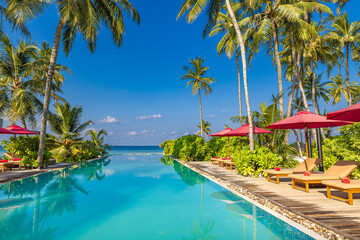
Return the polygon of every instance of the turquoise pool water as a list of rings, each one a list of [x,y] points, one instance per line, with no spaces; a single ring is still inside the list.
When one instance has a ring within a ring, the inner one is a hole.
[[[59,171],[51,172],[13,182],[9,184],[0,185],[0,239],[59,239],[63,240],[78,239],[84,240],[101,239],[224,239],[313,239],[307,235],[230,192],[193,171],[169,159],[160,159],[161,155],[116,155],[100,160],[86,163]]]

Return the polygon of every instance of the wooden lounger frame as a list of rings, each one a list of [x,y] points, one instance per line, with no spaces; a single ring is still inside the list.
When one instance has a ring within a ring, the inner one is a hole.
[[[345,189],[327,185],[327,196],[330,200],[332,198],[340,200],[347,202],[348,202],[349,205],[353,205],[353,193],[360,193],[360,188],[349,189]],[[331,189],[332,189],[348,193],[348,199],[339,197],[332,195],[331,194]]]
[[[268,182],[273,182],[277,184],[279,184],[280,181],[279,180],[280,177],[288,177],[289,174],[275,174],[277,175],[273,174],[267,173],[268,174],[267,177]],[[270,178],[272,176],[276,176],[276,180],[274,180]]]
[[[226,169],[232,170],[233,165],[235,167],[236,166],[234,162],[230,163],[226,163]]]
[[[324,179],[314,180],[305,180],[293,179],[292,177],[292,188],[295,189],[295,188],[298,189],[303,190],[307,193],[309,193],[309,185],[312,184],[322,184],[322,181],[324,181]],[[299,182],[305,184],[305,188],[298,186],[296,186],[296,182]],[[347,177],[351,178],[349,176],[351,173],[347,176]]]

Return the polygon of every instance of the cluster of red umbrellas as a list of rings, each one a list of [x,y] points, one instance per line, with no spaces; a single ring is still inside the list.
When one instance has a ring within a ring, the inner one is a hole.
[[[0,134],[12,134],[14,135],[13,144],[13,148],[12,153],[14,156],[14,148],[16,135],[38,135],[39,133],[16,125],[12,125],[12,126],[5,128],[0,127]]]
[[[228,137],[228,154],[230,157],[230,146],[229,137],[247,136],[250,132],[249,124],[247,124],[235,129],[227,128],[221,131],[210,135],[210,136],[215,137]],[[265,129],[259,128],[255,126],[253,126],[253,133],[256,134],[272,133],[274,132]]]
[[[319,115],[317,115],[307,111],[303,111],[299,112],[293,116],[282,120],[265,127],[271,129],[304,129],[305,131],[306,147],[307,159],[309,155],[308,134],[308,129],[324,128],[329,127],[336,127],[340,126],[353,124],[355,122],[360,122],[360,103],[357,104],[328,114],[327,113],[327,117]],[[249,123],[241,127],[234,130],[228,128],[220,132],[210,135],[211,136],[219,137],[242,136],[247,136],[249,133]],[[255,127],[254,125],[254,134],[268,133],[272,133],[271,131]],[[229,156],[230,154],[230,143],[229,145]]]

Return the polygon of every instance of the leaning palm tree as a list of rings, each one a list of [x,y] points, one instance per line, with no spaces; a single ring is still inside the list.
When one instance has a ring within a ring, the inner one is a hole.
[[[200,130],[200,131],[197,132],[197,135],[200,135],[201,134],[201,129],[202,129],[208,141],[209,141],[209,136],[211,133],[212,132],[210,128],[211,128],[211,124],[207,121],[203,121],[201,126],[199,123],[197,126]]]
[[[360,42],[360,21],[350,23],[348,17],[347,12],[342,15],[337,16],[332,24],[332,29],[329,29],[328,38],[336,44],[340,44],[343,49],[344,49],[345,53],[345,58],[346,80],[345,78],[346,84],[346,88],[348,98],[347,99],[349,106],[353,105],[352,104],[350,85],[349,68],[349,58],[351,55],[350,51],[355,48],[357,48],[355,44]]]
[[[106,144],[104,146],[104,137],[108,135],[106,130],[102,129],[98,130],[100,131],[92,130],[90,130],[86,131],[85,136],[89,136],[90,137],[90,141],[96,146],[97,150],[100,155],[103,155],[107,153],[106,149],[110,149],[110,146]]]
[[[49,113],[49,121],[52,132],[57,136],[49,136],[48,140],[50,144],[55,147],[51,151],[56,159],[61,162],[79,153],[78,147],[79,143],[82,139],[81,135],[86,128],[93,122],[91,120],[81,124],[80,121],[83,109],[82,110],[82,106],[71,107],[69,103],[63,104],[59,103],[54,106],[56,113]]]
[[[192,85],[192,93],[193,95],[198,94],[199,98],[200,114],[200,121],[202,124],[203,120],[202,113],[201,92],[206,96],[211,94],[212,92],[212,88],[211,90],[210,84],[214,83],[215,81],[216,80],[211,77],[206,77],[207,72],[209,68],[210,67],[207,67],[203,66],[205,59],[199,57],[195,59],[191,59],[189,62],[191,67],[184,65],[183,68],[186,72],[187,73],[180,78],[184,80],[189,80],[191,81],[187,82],[187,87]],[[203,138],[203,125],[201,125],[201,135]]]
[[[57,8],[59,16],[59,21],[55,33],[50,62],[47,75],[43,111],[41,122],[40,140],[38,158],[39,166],[42,166],[43,153],[45,145],[45,139],[47,120],[51,91],[51,83],[54,76],[54,70],[56,65],[60,42],[62,39],[65,54],[68,55],[73,45],[77,33],[80,33],[87,44],[88,49],[93,53],[95,51],[98,34],[102,25],[104,25],[110,29],[114,41],[117,46],[121,45],[125,29],[123,17],[124,13],[137,23],[140,23],[140,17],[136,10],[128,0],[79,0],[75,1],[61,0],[53,1],[35,0],[31,1],[15,0],[6,0],[7,8],[5,13],[13,19],[17,26],[21,26],[27,21],[31,20],[43,13],[45,9],[49,8],[53,4]]]
[[[249,135],[250,149],[254,151],[253,127],[248,89],[247,76],[247,70],[246,49],[242,34],[235,14],[232,8],[230,0],[185,0],[181,7],[180,11],[177,17],[178,19],[186,13],[184,12],[188,12],[186,18],[189,23],[193,22],[208,5],[207,13],[208,17],[208,22],[205,28],[204,35],[210,31],[216,23],[217,18],[225,2],[225,5],[235,29],[236,34],[238,43],[240,47],[240,51],[242,62],[242,67],[245,95],[247,111],[250,133]]]

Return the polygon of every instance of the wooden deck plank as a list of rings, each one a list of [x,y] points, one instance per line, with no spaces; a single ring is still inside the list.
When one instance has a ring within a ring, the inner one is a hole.
[[[360,194],[354,194],[354,205],[349,205],[348,203],[332,199],[328,199],[326,196],[326,188],[322,187],[318,187],[310,188],[310,193],[306,193],[303,191],[296,189],[292,189],[291,184],[291,180],[287,178],[281,179],[280,184],[269,182],[264,178],[259,178],[245,177],[238,174],[233,170],[231,171],[211,164],[211,162],[191,162],[190,164],[202,170],[229,182],[236,184],[254,193],[262,196],[270,200],[278,203],[293,211],[297,212],[316,220],[324,224],[344,232],[350,235],[356,239],[360,239]],[[347,197],[346,193],[334,191],[333,194],[336,196]]]

